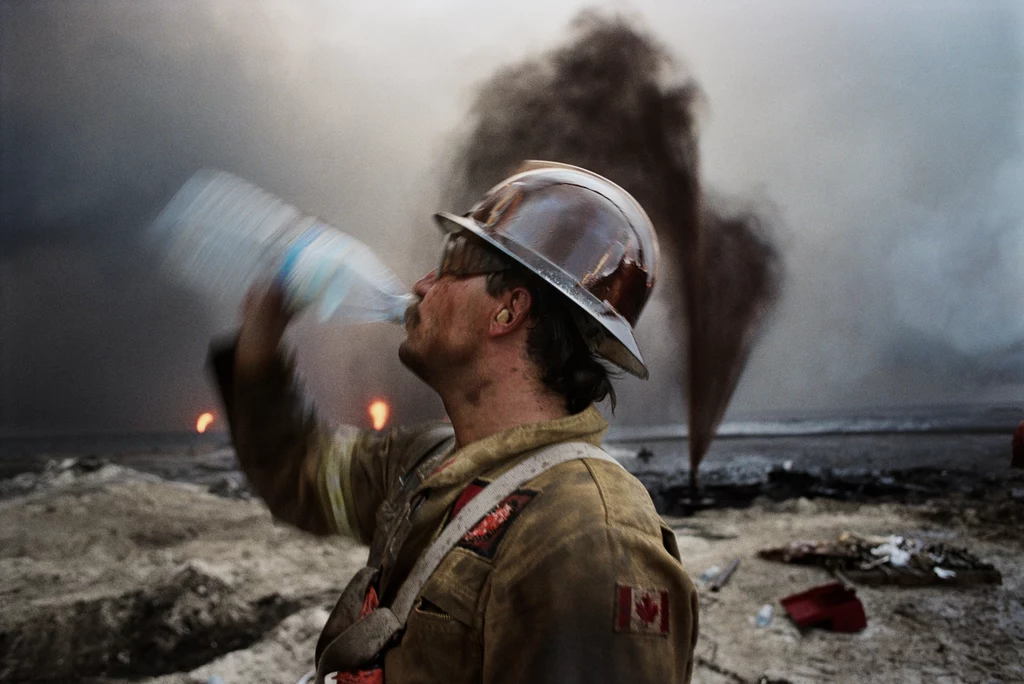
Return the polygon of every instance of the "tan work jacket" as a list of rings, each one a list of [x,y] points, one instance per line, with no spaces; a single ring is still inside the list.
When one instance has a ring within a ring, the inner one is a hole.
[[[615,464],[596,460],[576,460],[556,466],[524,485],[485,518],[452,550],[423,587],[400,641],[385,653],[383,664],[387,684],[429,683],[689,682],[697,630],[697,595],[681,564],[673,532],[663,524],[642,484]],[[374,538],[376,513],[391,487],[431,449],[452,447],[437,441],[437,425],[377,432],[352,428],[328,430],[302,405],[290,365],[284,363],[262,378],[233,378],[231,350],[213,355],[238,457],[251,482],[276,516],[314,534],[346,533],[366,543]],[[377,591],[382,605],[388,605],[415,561],[459,507],[479,489],[538,447],[572,439],[599,444],[608,424],[593,406],[578,414],[549,422],[514,428],[456,450],[420,484],[410,533],[391,567],[383,566]]]

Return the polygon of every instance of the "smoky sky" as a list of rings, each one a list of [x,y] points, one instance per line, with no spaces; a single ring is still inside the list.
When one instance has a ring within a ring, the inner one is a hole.
[[[409,2],[400,7],[321,2],[18,2],[7,0],[0,7],[0,426],[15,432],[179,429],[214,402],[202,365],[209,338],[232,330],[236,312],[183,289],[157,271],[139,236],[170,195],[197,167],[218,167],[237,173],[363,239],[409,283],[430,266],[438,243],[428,215],[442,203],[441,176],[476,90],[497,68],[558,45],[582,3],[523,2],[485,10],[470,2]],[[651,1],[608,5],[650,30],[694,77],[706,95],[700,114],[702,167],[709,185],[771,213],[788,280],[779,306],[741,381],[733,410],[751,412],[934,402],[1019,400],[1024,386],[1024,152],[1022,13],[1010,2],[951,3],[895,8],[881,2],[680,3]],[[381,394],[394,399],[396,421],[439,415],[440,405],[394,359],[401,331],[379,327],[352,329],[301,325],[294,336],[308,387],[328,418],[363,423],[367,400]],[[638,330],[652,381],[622,380],[617,421],[665,421],[681,415],[682,387],[657,378],[672,376],[677,345],[664,344],[673,310],[657,294]]]
[[[659,292],[666,305],[670,326],[658,346],[676,348],[677,369],[663,369],[660,385],[673,373],[679,386],[684,386],[688,412],[675,418],[687,422],[691,469],[694,476],[732,397],[750,353],[779,295],[782,278],[778,253],[764,229],[765,220],[752,211],[735,211],[720,197],[711,202],[701,187],[695,109],[701,98],[700,87],[655,39],[624,18],[585,11],[577,17],[565,44],[542,56],[498,70],[481,89],[471,109],[472,129],[460,146],[450,192],[468,203],[515,170],[523,159],[555,159],[590,169],[621,185],[644,207],[657,230],[660,248],[656,265],[652,256],[646,265],[661,283]]]

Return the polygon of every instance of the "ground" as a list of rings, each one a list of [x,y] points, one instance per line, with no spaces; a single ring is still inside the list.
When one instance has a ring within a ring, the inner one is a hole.
[[[313,537],[274,522],[260,502],[211,494],[206,485],[167,481],[109,464],[89,473],[63,476],[0,499],[0,682],[121,681],[204,684],[211,681],[290,684],[308,669],[318,631],[341,588],[365,559],[366,550],[345,539]],[[706,568],[742,559],[733,579],[717,594],[703,588],[695,682],[1024,682],[1024,543],[1017,532],[1020,508],[952,507],[946,501],[910,505],[797,500],[779,502],[758,499],[746,510],[708,510],[686,518],[671,518],[687,570],[696,579]],[[851,635],[795,628],[777,602],[780,597],[832,580],[824,570],[779,564],[757,559],[756,550],[800,539],[833,539],[844,531],[883,535],[896,533],[965,546],[1003,573],[1003,585],[955,589],[857,588],[869,619],[866,631]],[[753,618],[763,604],[775,606],[769,626],[757,627]]]
[[[695,682],[755,682],[761,677],[792,682],[1024,682],[1024,546],[1001,535],[989,540],[991,528],[935,525],[936,506],[873,505],[801,499],[775,504],[760,502],[748,510],[716,511],[673,521],[684,558],[692,572],[713,565],[725,566],[732,558],[741,558],[740,566],[727,586],[718,593],[701,592],[701,635],[697,651],[698,665]],[[834,580],[822,569],[769,562],[755,557],[757,549],[785,544],[794,539],[834,539],[844,531],[882,535],[901,534],[966,546],[1003,573],[1003,585],[955,589],[943,588],[857,587],[868,618],[868,628],[857,634],[837,634],[818,629],[799,630],[780,609],[778,598]],[[754,616],[762,604],[773,604],[775,617],[767,628],[755,628]]]

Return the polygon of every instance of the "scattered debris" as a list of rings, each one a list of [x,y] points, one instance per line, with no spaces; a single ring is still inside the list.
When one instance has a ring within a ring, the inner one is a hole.
[[[739,557],[730,563],[724,571],[719,574],[715,580],[711,583],[710,588],[711,592],[716,592],[726,585],[732,575],[738,567],[740,561]]]
[[[773,615],[773,606],[770,604],[764,604],[759,610],[755,617],[755,623],[758,628],[764,628],[770,625]]]
[[[748,680],[732,670],[728,669],[721,665],[701,656],[695,656],[695,663],[699,668],[703,668],[722,676],[735,684],[747,684]]]
[[[33,684],[92,680],[74,671],[67,658],[80,658],[84,670],[104,673],[109,684],[206,684],[211,674],[219,674],[227,684],[269,682],[293,684],[308,667],[321,628],[345,580],[365,563],[366,549],[343,537],[317,538],[273,521],[263,505],[208,495],[206,488],[217,474],[193,469],[194,459],[145,456],[151,460],[111,460],[137,469],[159,464],[160,483],[125,482],[89,490],[85,497],[75,489],[42,490],[23,500],[0,501],[0,633],[56,635],[45,656],[23,642],[14,653],[4,650],[14,637],[0,638],[0,680]],[[735,558],[742,558],[743,569],[722,592],[701,591],[701,630],[693,680],[710,684],[753,684],[763,675],[772,681],[829,682],[915,681],[926,675],[933,681],[1022,681],[1024,629],[1018,589],[1024,579],[1024,546],[1019,541],[1024,506],[1016,502],[1004,514],[972,504],[977,517],[928,518],[925,527],[947,544],[965,547],[1000,568],[1006,590],[911,591],[888,588],[856,591],[871,615],[870,629],[850,636],[815,630],[802,637],[775,599],[831,580],[818,567],[783,566],[756,559],[757,550],[799,539],[836,539],[842,529],[880,535],[920,528],[926,514],[951,510],[946,499],[924,506],[850,504],[828,501],[794,501],[781,505],[761,499],[748,510],[720,510],[685,519],[670,519],[681,553],[695,573],[716,564],[711,581]],[[208,576],[206,597],[185,589],[181,601],[202,607],[216,624],[198,629],[188,648],[172,649],[159,657],[159,680],[139,671],[150,664],[137,656],[144,641],[164,640],[157,621],[176,631],[181,622],[163,610],[135,634],[128,631],[122,612],[139,613],[148,602],[128,602],[129,596],[150,596],[188,562]],[[240,602],[262,614],[258,601],[276,591],[309,607],[285,619],[249,645],[209,647],[210,639],[239,633],[225,624]],[[779,607],[779,620],[755,629],[755,615],[763,602]],[[994,543],[986,537],[995,525],[1014,530],[1017,537]],[[121,676],[117,677],[97,665],[96,652],[109,653]],[[1008,476],[999,483],[1003,491],[1024,485],[1024,471],[1016,471],[1017,484]],[[189,488],[172,481],[175,472],[188,473]],[[22,669],[17,660],[31,656],[36,666]],[[225,596],[217,579],[230,584],[232,599]],[[128,666],[115,659],[127,649]],[[1005,434],[997,457],[1005,460]],[[74,604],[83,599],[80,618]]]
[[[903,537],[895,536],[890,536],[888,539],[870,550],[871,554],[880,558],[862,569],[868,569],[873,566],[886,562],[895,567],[906,567],[909,563],[911,556],[911,551],[904,547],[907,545]]]
[[[784,598],[780,602],[798,627],[804,628],[814,626],[822,627],[838,632],[855,632],[863,630],[867,624],[863,606],[854,591],[839,583],[830,583]]]
[[[735,671],[725,667],[711,659],[697,655],[695,658],[695,664],[699,668],[708,670],[735,684],[750,684],[751,680],[759,684],[792,684],[789,679],[773,677],[766,674],[759,676],[756,680],[752,680],[739,674]],[[301,681],[297,684],[307,684]],[[697,675],[693,678],[697,681]]]
[[[715,580],[721,573],[719,566],[715,565],[704,570],[699,577],[700,582],[706,584]]]
[[[940,543],[927,543],[898,536],[882,537],[866,537],[844,532],[837,542],[795,542],[786,547],[762,550],[758,554],[761,558],[779,562],[820,566],[835,573],[841,573],[844,581],[870,585],[891,584],[910,586],[942,585],[1002,584],[1001,574],[990,564],[984,563],[965,550]]]

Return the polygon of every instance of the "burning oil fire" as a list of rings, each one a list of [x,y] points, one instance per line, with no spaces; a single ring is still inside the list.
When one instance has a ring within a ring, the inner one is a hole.
[[[210,425],[214,422],[215,417],[212,412],[204,412],[197,418],[196,425],[196,431],[201,434],[205,432]]]
[[[374,400],[368,407],[368,412],[372,421],[373,430],[381,430],[387,425],[390,415],[390,406],[385,400]]]

